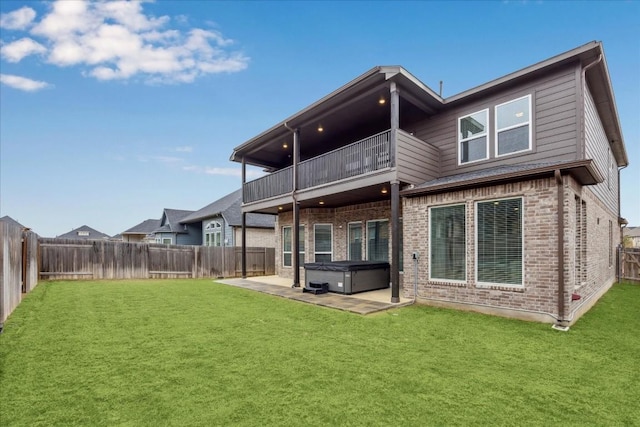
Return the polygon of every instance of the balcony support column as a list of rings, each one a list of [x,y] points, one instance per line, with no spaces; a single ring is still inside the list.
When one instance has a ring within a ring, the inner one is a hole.
[[[241,237],[241,275],[244,280],[247,276],[246,259],[246,213],[242,211]],[[246,181],[246,164],[244,156],[242,158],[242,170],[241,175],[243,194],[243,203],[244,201],[244,189]],[[223,246],[223,255],[225,250]],[[223,268],[224,271],[224,265]]]
[[[400,207],[399,184],[398,182],[391,182],[391,239],[392,243],[391,252],[391,303],[400,303],[399,294],[399,271],[400,249]]]
[[[299,130],[297,127],[293,132],[293,165],[292,169],[293,177],[292,202],[293,214],[292,239],[292,252],[293,282],[292,287],[300,287],[300,263],[299,254],[300,250],[299,239],[299,229],[300,225],[299,210],[299,205],[297,199],[297,192],[299,184],[298,170],[298,166],[300,159]]]
[[[395,82],[391,82],[390,85],[390,155],[390,164],[392,167],[396,166],[396,158],[397,136],[397,131],[399,128],[399,91],[397,87]]]

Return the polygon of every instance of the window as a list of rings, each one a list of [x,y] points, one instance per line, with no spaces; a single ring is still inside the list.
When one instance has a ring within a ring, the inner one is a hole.
[[[496,156],[500,156],[530,150],[531,148],[531,94],[523,97],[495,106],[496,137],[495,141],[496,147]]]
[[[459,164],[462,164],[487,159],[488,157],[488,109],[483,110],[458,119]]]
[[[78,231],[77,234],[79,236],[88,236],[90,235],[89,231]]]
[[[314,238],[315,258],[315,262],[319,262],[332,261],[332,224],[314,224]]]
[[[484,202],[477,202],[476,209],[477,248],[476,252],[477,280],[478,284],[501,285],[523,285],[523,248],[522,225],[522,198],[516,199],[507,199]]]
[[[220,222],[216,221],[210,221],[205,227],[205,246],[222,246],[222,226]]]
[[[362,222],[357,222],[353,223],[348,223],[348,245],[347,249],[348,253],[348,260],[355,260],[359,261],[363,259],[362,256]]]
[[[430,226],[429,257],[430,272],[429,276],[430,280],[466,281],[466,236],[465,205],[452,205],[454,206],[433,207],[429,209]]]
[[[389,221],[385,219],[386,220],[381,220],[367,221],[367,259],[371,261],[389,261]]]
[[[172,244],[172,239],[170,238],[162,238],[162,244],[164,244],[168,245]]]
[[[288,267],[292,267],[292,226],[285,226],[282,233],[283,239],[283,266]],[[303,265],[305,261],[304,256],[305,253],[304,248],[304,226],[300,226],[299,229],[299,266]]]

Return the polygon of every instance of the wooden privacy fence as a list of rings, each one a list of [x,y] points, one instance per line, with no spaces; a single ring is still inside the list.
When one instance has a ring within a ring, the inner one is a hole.
[[[621,248],[619,257],[621,273],[619,278],[627,280],[640,281],[640,248]]]
[[[112,241],[92,241],[40,238],[40,277],[44,279],[114,279],[236,277],[241,275],[241,248],[231,247],[215,247],[187,246],[135,243]],[[247,248],[247,275],[254,276],[275,274],[275,250],[271,248]]]
[[[28,230],[23,230],[20,226],[0,220],[0,331],[3,324],[20,302],[23,294],[32,290],[37,285],[38,235]]]

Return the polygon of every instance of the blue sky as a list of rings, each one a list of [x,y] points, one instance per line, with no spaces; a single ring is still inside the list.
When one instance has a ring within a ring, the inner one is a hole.
[[[549,1],[441,2],[259,2],[170,1],[84,5],[81,1],[50,2],[0,1],[0,192],[0,216],[8,215],[44,236],[57,236],[85,224],[112,236],[148,218],[160,218],[163,208],[196,210],[240,187],[240,166],[228,160],[233,148],[377,65],[401,65],[434,90],[444,80],[444,96],[450,96],[596,39],[603,42],[631,166],[622,171],[622,214],[633,225],[640,225],[640,2],[553,2]],[[475,51],[474,57],[461,53]]]

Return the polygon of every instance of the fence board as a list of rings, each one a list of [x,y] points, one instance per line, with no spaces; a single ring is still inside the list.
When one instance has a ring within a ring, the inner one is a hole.
[[[169,245],[107,241],[86,241],[62,239],[42,239],[40,244],[41,258],[40,277],[54,279],[120,279],[206,277],[216,278],[225,277],[235,277],[240,275],[241,255],[241,248],[231,247],[210,247]],[[275,250],[271,248],[247,248],[248,275],[258,275],[275,274]]]
[[[0,221],[0,310],[0,327],[21,301],[22,287],[21,279],[22,271],[22,229],[18,226],[4,221]]]
[[[640,248],[623,248],[620,253],[621,265],[621,278],[627,280],[640,281]]]

